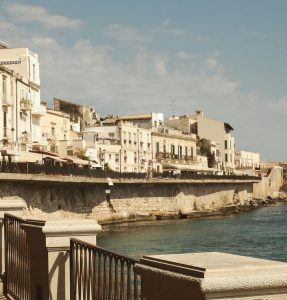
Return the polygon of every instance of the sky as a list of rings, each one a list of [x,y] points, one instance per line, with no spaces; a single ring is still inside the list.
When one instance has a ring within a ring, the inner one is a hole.
[[[287,1],[283,0],[200,0],[108,0],[104,1],[40,0],[4,1],[0,0],[0,40],[9,44],[10,47],[27,47],[39,54],[41,83],[41,99],[51,104],[53,96],[92,106],[103,116],[110,114],[123,115],[133,113],[163,112],[166,117],[173,115],[193,114],[195,110],[202,110],[206,117],[222,120],[229,123],[234,129],[236,149],[260,153],[263,160],[287,160],[287,34]]]

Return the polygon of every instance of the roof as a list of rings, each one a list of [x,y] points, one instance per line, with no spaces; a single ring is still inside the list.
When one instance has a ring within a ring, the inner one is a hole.
[[[230,130],[234,130],[232,126],[228,123],[224,123],[225,128],[230,131]]]
[[[82,165],[89,165],[90,163],[89,161],[81,159],[77,157],[71,156],[65,155],[67,156],[62,156],[61,158],[65,160],[69,161],[75,164]]]
[[[135,120],[150,119],[152,118],[152,114],[135,114],[133,115],[129,115],[123,116],[118,119],[122,120]]]

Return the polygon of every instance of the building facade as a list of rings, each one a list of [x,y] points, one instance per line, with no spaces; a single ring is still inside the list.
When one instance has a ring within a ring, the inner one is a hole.
[[[261,154],[252,152],[244,151],[236,151],[235,155],[236,159],[235,161],[236,165],[236,168],[239,169],[250,168],[254,170],[255,169],[260,167],[260,155]]]
[[[152,132],[152,145],[153,167],[154,171],[159,172],[173,168],[175,164],[179,164],[181,169],[191,170],[195,168],[192,168],[197,165],[196,140],[189,135],[185,135],[179,130],[162,126],[158,128],[154,128]]]
[[[8,48],[5,44],[0,44],[1,90],[2,111],[0,121],[3,126],[2,139],[5,143],[9,143],[9,138],[12,142],[15,149],[26,150],[30,149],[35,144],[39,143],[42,137],[40,123],[40,119],[45,113],[45,107],[41,105],[40,98],[40,79],[38,55],[27,48]]]
[[[233,171],[235,167],[235,157],[234,146],[235,144],[234,137],[230,134],[233,129],[229,124],[221,121],[208,118],[204,117],[203,112],[201,111],[196,111],[194,115],[186,115],[177,117],[173,117],[165,120],[165,125],[182,131],[183,133],[188,134],[195,136],[199,139],[203,138],[208,140],[212,143],[216,142],[218,145],[217,160],[220,161],[221,166],[218,165],[219,170],[224,170],[222,171],[228,173]]]

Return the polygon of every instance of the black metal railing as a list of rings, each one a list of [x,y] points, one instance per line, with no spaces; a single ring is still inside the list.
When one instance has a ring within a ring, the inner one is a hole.
[[[137,262],[137,260],[117,254],[94,245],[75,239],[71,239],[70,244],[70,278],[71,300],[93,299],[98,300],[104,300],[111,299],[115,300],[119,299],[126,300],[134,300],[141,299],[141,281],[139,275],[135,274],[134,267]]]
[[[31,295],[32,295],[33,282],[31,280],[31,259],[30,246],[27,239],[27,235],[23,225],[44,226],[45,222],[33,220],[25,220],[9,214],[4,214],[5,248],[5,272],[3,290],[5,294],[12,297],[17,300],[28,300],[32,299]],[[40,300],[42,299],[42,295],[38,294]]]
[[[5,162],[1,161],[0,164],[0,172],[12,173],[31,174],[44,174],[51,175],[74,176],[82,176],[87,177],[102,178],[109,177],[113,179],[144,179],[152,177],[157,178],[191,179],[217,179],[246,180],[261,180],[261,177],[257,176],[239,175],[227,175],[205,174],[197,174],[193,172],[184,171],[180,172],[165,171],[161,173],[152,172],[152,175],[146,173],[124,172],[116,172],[111,170],[93,169],[86,167],[81,168],[73,165],[43,165],[35,163],[27,163]]]

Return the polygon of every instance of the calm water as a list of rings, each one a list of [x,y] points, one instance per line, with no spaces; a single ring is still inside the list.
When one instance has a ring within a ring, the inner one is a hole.
[[[181,253],[188,252],[218,251],[283,261],[287,262],[287,203],[280,203],[273,206],[258,209],[237,215],[217,218],[158,221],[146,222],[123,224],[119,224],[104,230],[99,236],[98,241],[98,245],[111,250],[134,257],[138,258],[144,255],[151,254]]]

